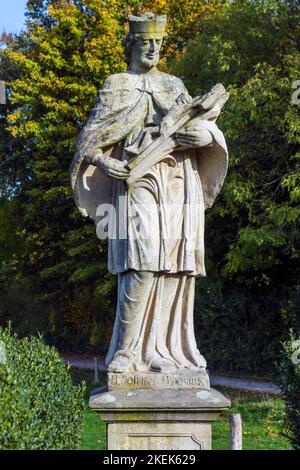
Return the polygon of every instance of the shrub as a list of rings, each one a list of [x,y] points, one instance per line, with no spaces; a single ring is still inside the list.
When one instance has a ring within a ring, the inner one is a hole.
[[[26,449],[30,450],[61,449],[73,449],[77,448],[81,434],[82,416],[84,408],[84,383],[75,387],[68,371],[69,367],[65,365],[55,348],[45,344],[41,337],[26,337],[22,339],[11,333],[10,328],[0,328],[0,449]]]
[[[300,353],[300,340],[296,340],[295,334],[291,333],[291,338],[283,344],[282,358],[278,368],[279,375],[278,382],[283,394],[283,398],[285,402],[285,419],[284,434],[296,450],[300,450]]]

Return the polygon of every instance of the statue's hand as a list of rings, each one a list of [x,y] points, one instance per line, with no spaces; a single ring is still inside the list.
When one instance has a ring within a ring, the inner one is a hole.
[[[196,124],[186,125],[175,134],[176,141],[179,146],[185,148],[194,148],[208,146],[212,144],[213,138],[210,132],[205,128],[198,123]]]
[[[109,157],[99,153],[90,160],[89,159],[89,163],[96,166],[105,174],[110,177],[120,180],[126,180],[129,176],[129,169],[125,168],[128,162],[126,160],[122,161]]]

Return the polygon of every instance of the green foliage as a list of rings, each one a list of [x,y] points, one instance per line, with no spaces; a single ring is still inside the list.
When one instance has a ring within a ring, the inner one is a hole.
[[[45,338],[62,349],[81,351],[106,349],[110,340],[116,296],[116,278],[107,273],[106,244],[96,239],[95,229],[91,221],[83,219],[74,204],[69,185],[68,169],[74,152],[76,138],[91,110],[98,90],[107,76],[126,69],[121,41],[126,32],[125,16],[151,9],[157,14],[169,12],[169,38],[165,47],[164,55],[173,55],[184,39],[189,37],[199,18],[206,11],[213,11],[218,2],[161,0],[145,1],[129,0],[28,0],[27,5],[27,28],[18,36],[2,34],[0,54],[0,79],[6,81],[9,96],[8,105],[0,108],[0,180],[1,184],[0,203],[0,223],[4,237],[0,236],[0,278],[1,288],[0,321],[12,320],[14,326],[22,335],[41,330],[45,332]],[[174,39],[178,36],[181,42],[174,47]],[[185,28],[185,21],[189,21],[189,28]]]
[[[222,257],[224,275],[250,284],[259,277],[263,285],[269,285],[275,278],[274,274],[280,269],[290,284],[295,283],[299,273],[299,222],[300,210],[298,198],[300,123],[298,106],[291,102],[293,82],[298,78],[300,62],[297,38],[299,30],[299,14],[293,18],[293,2],[279,1],[241,1],[237,0],[199,23],[200,38],[188,44],[185,52],[172,68],[174,72],[183,76],[190,89],[199,94],[220,80],[232,94],[219,123],[227,139],[230,157],[230,170],[221,196],[210,215],[208,233],[215,232],[213,226],[221,227],[226,240],[217,238],[218,246],[214,242],[212,251],[218,255],[226,250]]]
[[[215,388],[229,398],[232,404],[228,412],[224,412],[212,426],[212,440],[213,450],[229,450],[229,424],[228,413],[240,413],[242,418],[243,428],[243,450],[290,450],[292,447],[287,439],[282,434],[284,419],[284,402],[280,396],[273,396],[265,394],[234,390],[227,387],[222,387],[216,386]],[[96,413],[86,409],[84,416],[84,428],[80,448],[82,450],[100,450],[105,449],[106,439],[106,433],[105,424]],[[96,387],[93,381],[93,372],[73,370],[77,374],[77,379],[82,378],[92,387]],[[105,377],[102,382],[105,383]]]
[[[80,441],[81,433],[81,425],[84,408],[84,384],[75,386],[68,371],[57,351],[52,347],[47,346],[41,338],[32,337],[19,340],[16,335],[12,335],[10,329],[4,329],[0,327],[0,343],[2,352],[0,363],[0,376],[1,380],[0,395],[0,449],[38,450],[61,449],[76,449]]]
[[[232,405],[227,414],[223,413],[217,421],[213,423],[212,427],[213,443],[213,450],[229,450],[229,436],[230,432],[229,425],[228,413],[240,413],[242,420],[242,429],[243,433],[242,440],[242,444],[243,450],[293,450],[288,440],[282,436],[283,423],[284,419],[284,403],[281,397],[264,394],[259,394],[234,390],[223,387],[219,390],[230,398]]]
[[[278,368],[278,384],[281,388],[285,405],[285,413],[284,434],[288,439],[295,450],[300,450],[300,353],[300,338],[296,339],[296,335],[291,332],[290,339],[283,344],[282,356]]]
[[[2,143],[1,168],[8,197],[15,199],[15,217],[11,223],[5,222],[7,229],[15,238],[13,257],[6,255],[2,267],[2,302],[0,316],[5,319],[11,319],[22,334],[39,329],[45,331],[47,340],[61,346],[67,341],[78,350],[88,347],[106,347],[109,339],[109,323],[113,314],[114,286],[116,280],[106,274],[106,246],[97,241],[94,228],[90,221],[84,221],[75,207],[69,187],[68,169],[71,161],[76,137],[90,112],[98,89],[107,75],[123,70],[125,66],[120,38],[124,32],[123,17],[125,2],[97,2],[29,1],[27,13],[28,25],[21,37],[3,36],[2,40],[6,48],[1,53],[1,78],[6,81],[10,97],[8,107],[4,111],[6,139]],[[39,318],[28,308],[29,304],[38,302]],[[12,295],[16,300],[16,309],[11,306]]]

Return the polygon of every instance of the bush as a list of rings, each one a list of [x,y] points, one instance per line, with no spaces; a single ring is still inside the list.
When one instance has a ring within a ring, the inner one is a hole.
[[[300,340],[296,340],[295,335],[291,334],[291,339],[283,344],[283,348],[282,359],[278,367],[279,376],[278,383],[282,391],[285,404],[285,419],[284,434],[296,450],[300,450],[300,353]]]
[[[85,385],[74,386],[67,367],[55,349],[45,344],[41,337],[28,337],[20,339],[8,329],[0,328],[0,378],[1,382],[0,393],[0,449],[26,449],[30,450],[67,449],[77,449],[81,434],[82,416],[84,408],[84,393]]]

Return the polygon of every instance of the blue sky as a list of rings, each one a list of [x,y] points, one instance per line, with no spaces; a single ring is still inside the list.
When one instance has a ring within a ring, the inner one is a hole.
[[[8,32],[12,32],[16,33],[21,29],[24,23],[24,14],[25,8],[27,1],[25,0],[0,0],[0,34],[4,29]]]

